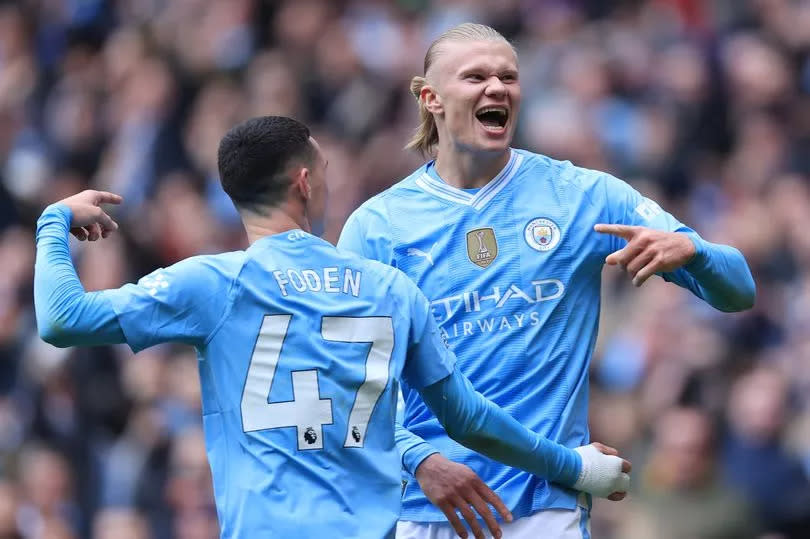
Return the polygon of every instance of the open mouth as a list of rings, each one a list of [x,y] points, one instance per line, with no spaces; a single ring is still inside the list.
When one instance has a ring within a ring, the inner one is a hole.
[[[494,107],[485,107],[479,110],[475,114],[475,116],[484,127],[489,130],[500,130],[505,127],[509,117],[509,112],[505,107],[499,106]]]

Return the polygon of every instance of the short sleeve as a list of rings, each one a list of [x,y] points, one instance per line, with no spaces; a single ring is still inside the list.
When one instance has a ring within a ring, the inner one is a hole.
[[[140,279],[137,284],[128,284],[120,288],[103,292],[112,304],[128,344],[136,352],[157,344],[169,342],[179,342],[199,347],[205,344],[223,316],[229,299],[231,280],[218,268],[203,257],[193,257],[166,268],[159,269]]]
[[[403,377],[406,383],[412,388],[418,390],[438,382],[452,373],[457,358],[448,347],[441,335],[439,327],[431,313],[429,301],[413,282],[401,272],[396,282],[409,300],[411,322],[407,355],[403,371]]]

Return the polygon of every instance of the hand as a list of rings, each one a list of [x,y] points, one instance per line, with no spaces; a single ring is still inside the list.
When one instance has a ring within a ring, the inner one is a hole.
[[[619,457],[618,451],[614,448],[598,442],[593,442],[592,445],[598,449],[602,454]],[[626,491],[620,492],[617,491],[610,494],[607,499],[611,501],[622,501],[626,496]],[[622,458],[622,472],[629,474],[632,470],[632,464],[628,461]]]
[[[500,538],[502,534],[499,526],[487,504],[491,504],[507,522],[512,522],[512,516],[499,497],[468,466],[454,462],[437,453],[427,457],[416,469],[415,477],[426,496],[434,505],[441,509],[459,536],[467,539],[468,533],[455,511],[460,510],[476,539],[484,539],[484,533],[470,506],[483,518],[493,537]]]
[[[579,447],[574,450],[579,454],[582,460],[582,471],[573,488],[613,501],[619,501],[625,498],[630,482],[629,474],[633,468],[630,462],[619,457],[616,449],[597,442],[588,445]]]
[[[123,199],[120,195],[102,191],[86,190],[58,202],[70,208],[72,215],[70,233],[81,241],[87,240],[92,241],[107,237],[114,231],[118,229],[118,225],[99,205],[104,204],[120,204]]]
[[[623,248],[609,255],[605,261],[608,265],[618,265],[625,271],[631,275],[633,284],[639,288],[649,277],[658,272],[670,272],[679,268],[691,260],[694,256],[696,251],[695,246],[691,239],[685,234],[677,232],[667,232],[640,226],[633,226],[617,224],[598,224],[593,227],[596,232],[614,235],[627,240],[628,244]]]

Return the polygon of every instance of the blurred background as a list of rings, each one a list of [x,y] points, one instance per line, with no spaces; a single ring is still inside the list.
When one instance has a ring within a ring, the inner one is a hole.
[[[310,124],[329,158],[330,205],[326,237],[334,243],[348,214],[364,200],[405,176],[423,161],[401,149],[416,125],[417,107],[407,90],[410,77],[421,73],[426,46],[444,29],[464,21],[484,22],[502,31],[519,49],[524,102],[516,146],[608,171],[628,181],[708,238],[740,247],[751,265],[759,288],[755,309],[734,316],[716,312],[683,290],[655,279],[637,291],[620,272],[606,270],[601,333],[592,373],[592,437],[616,447],[634,460],[634,492],[626,503],[596,503],[592,525],[594,538],[675,538],[810,537],[810,5],[809,0],[287,0],[0,0],[0,538],[209,538],[218,533],[201,427],[195,352],[183,347],[154,348],[134,356],[125,346],[59,350],[37,338],[32,301],[35,220],[46,205],[88,187],[116,191],[126,198],[116,214],[121,232],[98,244],[71,244],[86,289],[115,287],[190,255],[242,248],[246,242],[234,209],[218,185],[215,154],[220,137],[233,124],[252,115],[289,114]]]

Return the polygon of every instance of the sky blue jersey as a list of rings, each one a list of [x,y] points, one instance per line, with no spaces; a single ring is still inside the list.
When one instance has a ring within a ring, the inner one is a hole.
[[[35,298],[39,323],[62,346],[126,341],[135,352],[161,342],[180,342],[195,346],[198,352],[204,430],[222,537],[347,537],[377,539],[391,536],[400,511],[401,465],[395,442],[394,422],[399,377],[420,388],[444,379],[452,372],[455,359],[440,337],[425,297],[407,277],[385,265],[336,250],[331,244],[299,230],[260,239],[245,251],[190,258],[120,288],[85,295],[72,267],[67,248],[68,208],[58,206],[45,212],[39,223]],[[77,301],[62,301],[78,289]]]
[[[139,284],[105,292],[113,305],[128,342],[136,350],[177,337],[198,347],[204,427],[222,534],[226,537],[386,537],[400,510],[399,456],[395,444],[393,424],[399,376],[420,389],[447,376],[452,370],[451,356],[439,340],[412,334],[425,329],[428,312],[404,277],[372,262],[339,252],[325,241],[299,230],[258,240],[244,252],[193,258],[145,277]]]
[[[362,205],[349,217],[337,245],[401,269],[427,294],[443,336],[458,356],[458,367],[478,390],[531,429],[566,446],[575,447],[588,443],[588,369],[597,335],[602,267],[606,256],[624,246],[626,240],[592,231],[596,223],[619,223],[687,233],[696,246],[696,256],[684,267],[661,277],[687,288],[719,309],[729,311],[747,308],[753,303],[754,283],[746,262],[737,249],[708,242],[624,182],[608,175],[521,150],[511,150],[509,162],[495,178],[478,190],[459,190],[440,180],[431,161],[400,182]],[[577,493],[469,451],[450,439],[413,389],[404,383],[406,429],[396,433],[405,468],[412,473],[424,457],[437,450],[449,458],[470,466],[496,491],[517,518],[545,508],[575,508]],[[415,481],[410,482],[403,497],[403,520],[442,521],[446,517],[425,498]]]

